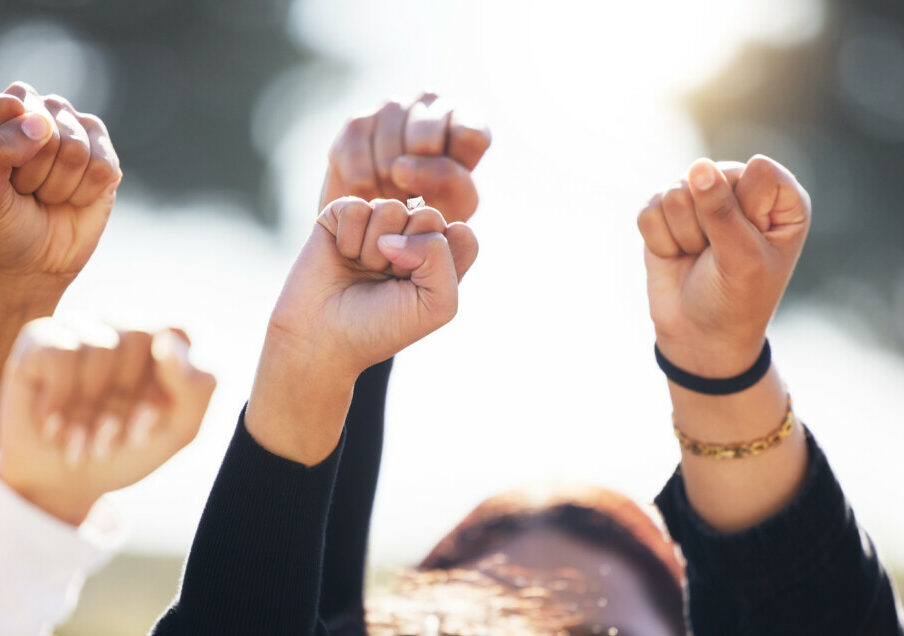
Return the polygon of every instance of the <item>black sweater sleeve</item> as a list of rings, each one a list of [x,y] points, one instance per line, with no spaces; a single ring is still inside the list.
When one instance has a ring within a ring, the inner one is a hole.
[[[216,634],[220,636],[258,634],[294,636],[327,632],[318,614],[323,562],[324,537],[331,497],[345,438],[344,433],[336,450],[320,464],[310,468],[270,453],[255,442],[245,428],[243,411],[202,515],[186,565],[181,589],[175,603],[158,621],[152,633],[160,636]]]
[[[320,613],[332,634],[365,634],[363,597],[366,552],[370,519],[382,454],[385,400],[392,363],[390,359],[366,370],[357,380],[345,427],[345,446],[337,475],[332,507],[329,514],[324,555],[324,568],[321,592]]]
[[[809,466],[801,490],[790,504],[776,515],[751,528],[737,533],[720,533],[710,528],[693,510],[687,498],[679,468],[656,499],[672,537],[679,543],[687,561],[689,617],[694,636],[726,635],[743,636],[818,636],[894,636],[904,634],[897,616],[893,589],[868,536],[861,530],[822,451],[808,431]]]

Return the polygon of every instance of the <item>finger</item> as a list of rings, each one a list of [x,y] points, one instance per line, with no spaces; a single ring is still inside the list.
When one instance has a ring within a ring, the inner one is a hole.
[[[336,240],[337,250],[346,258],[353,260],[360,258],[361,250],[367,225],[373,209],[370,203],[355,197],[344,197],[329,204],[318,217],[317,223],[329,232]]]
[[[421,207],[409,212],[408,220],[402,232],[405,235],[412,235],[430,233],[444,233],[446,230],[446,224],[441,213],[434,208],[426,207]],[[410,277],[411,272],[403,269],[395,265],[391,265],[391,275],[397,278],[406,278]]]
[[[55,119],[60,135],[60,144],[51,170],[44,182],[35,193],[36,197],[45,203],[53,205],[63,203],[69,200],[82,180],[91,158],[91,143],[87,132],[80,122],[74,108],[63,98],[56,96],[47,96],[44,101],[47,107]]]
[[[15,190],[22,194],[33,194],[44,182],[50,173],[55,161],[60,142],[60,133],[57,122],[46,106],[42,97],[31,87],[23,83],[15,83],[6,91],[22,100],[28,112],[42,115],[50,122],[52,129],[51,135],[46,141],[40,151],[31,159],[13,171],[11,182]]]
[[[756,155],[748,161],[735,189],[735,194],[747,218],[762,232],[781,226],[801,224],[808,224],[810,216],[810,201],[809,196],[789,170],[777,162],[763,155]]]
[[[382,197],[402,200],[406,198],[406,193],[394,184],[391,177],[391,166],[393,161],[404,153],[404,133],[406,114],[404,107],[397,101],[388,101],[376,114],[376,120],[373,141],[373,154],[376,172]]]
[[[442,214],[434,208],[430,207],[420,207],[411,211],[408,217],[407,222],[402,233],[406,235],[422,234],[434,232],[439,233],[444,233],[447,226]]]
[[[408,113],[404,131],[404,146],[406,154],[429,155],[441,155],[445,153],[451,113],[451,108],[445,100],[439,99],[430,100],[421,99],[413,104]]]
[[[378,238],[386,234],[401,234],[405,227],[408,220],[409,212],[406,206],[399,201],[394,200],[379,199],[372,201],[373,211],[365,232],[360,258],[361,265],[368,270],[375,272],[383,272],[388,268],[390,263],[378,246]]]
[[[170,406],[169,424],[176,428],[172,431],[180,447],[189,443],[196,435],[216,385],[214,376],[195,367],[189,360],[189,345],[172,330],[165,330],[153,336],[152,351],[155,363],[155,377],[169,400]]]
[[[437,326],[449,321],[456,314],[458,299],[456,270],[448,242],[442,234],[432,233],[412,236],[406,236],[398,234],[388,234],[380,237],[378,244],[385,257],[394,264],[412,272],[410,280],[418,289],[418,299],[430,317],[433,324]]]
[[[77,468],[83,461],[86,455],[88,435],[88,430],[85,424],[81,422],[72,422],[66,426],[63,436],[63,456],[65,465],[71,469]]]
[[[476,210],[478,203],[478,194],[470,173],[466,168],[448,157],[421,157],[406,155],[399,158],[393,163],[392,170],[393,181],[403,190],[422,196],[428,204],[442,211],[447,222],[466,221]]]
[[[83,422],[87,425],[96,420],[112,379],[117,360],[116,349],[119,343],[119,337],[115,330],[104,325],[84,325],[76,332],[81,341],[78,351],[79,359],[79,371],[75,381],[74,407],[71,411],[73,418]]]
[[[716,263],[725,270],[744,265],[758,258],[762,239],[760,233],[746,218],[726,178],[709,159],[700,159],[693,164],[689,170],[688,179],[698,221],[712,248]]]
[[[351,118],[330,150],[330,162],[339,174],[345,190],[344,195],[357,196],[368,200],[379,196],[379,190],[373,152],[373,139],[376,123],[376,117],[372,115]]]
[[[662,197],[661,207],[671,235],[677,243],[684,254],[695,255],[703,251],[707,245],[707,241],[697,221],[694,204],[687,182],[682,180],[667,190]]]
[[[29,113],[14,118],[0,125],[0,178],[5,181],[9,180],[11,169],[25,165],[37,155],[46,146],[52,135],[52,126],[42,114]]]
[[[458,111],[454,111],[451,115],[449,126],[448,141],[448,156],[469,170],[473,170],[477,165],[491,144],[491,134],[488,126],[468,122]]]
[[[638,216],[637,224],[647,248],[656,256],[662,258],[673,258],[681,255],[681,249],[675,239],[671,234],[662,209],[662,195],[656,194],[648,203]]]
[[[458,222],[449,225],[445,233],[451,253],[459,283],[477,258],[479,246],[476,237],[472,229],[466,224]]]
[[[92,115],[78,114],[77,119],[88,134],[90,149],[90,158],[81,181],[69,200],[75,207],[85,207],[97,200],[111,184],[118,183],[122,177],[119,159],[114,149],[107,128],[100,119]]]
[[[27,113],[23,102],[15,96],[4,93],[0,95],[0,123],[5,123],[9,120],[20,116]]]
[[[54,438],[60,430],[64,422],[64,414],[74,390],[77,371],[79,342],[75,334],[49,318],[32,321],[23,328],[15,343],[6,365],[9,388],[8,396],[29,396],[37,394],[36,418],[48,439]]]

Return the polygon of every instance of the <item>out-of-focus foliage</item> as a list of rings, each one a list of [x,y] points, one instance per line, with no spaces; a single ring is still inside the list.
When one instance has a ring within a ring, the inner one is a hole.
[[[291,0],[0,0],[0,83],[20,79],[33,83],[40,92],[58,92],[71,99],[79,109],[100,114],[108,124],[127,172],[127,181],[136,180],[156,197],[174,197],[196,191],[214,191],[231,196],[267,223],[275,220],[265,192],[265,159],[252,143],[251,113],[269,81],[282,72],[312,60],[312,55],[290,37],[286,29]]]
[[[848,310],[853,326],[882,343],[904,348],[904,123],[904,2],[827,0],[826,25],[818,38],[792,47],[750,46],[716,79],[690,100],[691,109],[704,131],[707,144],[716,158],[743,160],[757,152],[771,155],[790,167],[813,196],[814,222],[805,252],[791,284],[790,295]]]

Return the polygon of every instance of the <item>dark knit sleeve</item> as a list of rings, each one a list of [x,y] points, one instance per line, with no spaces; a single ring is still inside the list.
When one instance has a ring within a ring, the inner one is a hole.
[[[687,561],[689,617],[694,636],[829,635],[897,636],[904,632],[897,616],[893,589],[868,536],[859,527],[824,454],[808,431],[809,464],[804,482],[795,499],[776,515],[749,529],[735,533],[721,533],[712,529],[694,512],[688,500],[679,468],[656,499],[672,537],[679,543]]]
[[[298,636],[326,632],[318,614],[325,531],[332,492],[344,440],[344,434],[336,450],[321,463],[309,468],[271,453],[256,443],[245,428],[243,411],[202,515],[186,565],[181,589],[175,603],[160,619],[152,633],[158,636],[216,634],[220,636],[257,634]]]
[[[320,614],[332,634],[365,634],[363,600],[365,564],[370,519],[379,470],[383,444],[384,414],[387,389],[392,363],[390,359],[366,370],[357,380],[345,425],[346,440],[339,468],[328,522],[325,549]]]

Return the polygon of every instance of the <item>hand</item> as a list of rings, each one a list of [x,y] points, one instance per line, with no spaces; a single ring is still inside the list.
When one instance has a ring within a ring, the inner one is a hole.
[[[447,103],[431,93],[426,93],[407,108],[396,101],[388,101],[375,113],[351,119],[345,126],[330,150],[330,161],[321,198],[321,209],[329,202],[344,196],[354,196],[369,200],[380,197],[402,200],[422,195],[427,204],[441,210],[447,222],[466,221],[474,214],[478,204],[478,196],[471,174],[490,144],[492,136],[486,127],[468,125]]]
[[[336,447],[356,377],[365,369],[389,357],[448,322],[457,312],[458,282],[477,257],[477,241],[469,227],[461,223],[446,224],[439,212],[429,207],[409,212],[403,204],[392,200],[376,200],[370,203],[351,196],[333,202],[322,211],[311,235],[291,271],[270,320],[266,341],[246,414],[246,426],[258,442],[271,451],[307,465],[319,463]]]
[[[117,187],[122,177],[117,157],[104,124],[97,117],[77,112],[69,102],[58,96],[41,96],[29,85],[17,81],[0,96],[0,289],[8,312],[10,303],[43,305],[32,317],[50,314],[67,286],[81,270],[95,249],[113,206]]]
[[[0,395],[0,478],[21,495],[54,516],[74,525],[80,524],[101,494],[130,485],[151,473],[195,437],[215,386],[214,377],[195,368],[188,360],[189,342],[182,331],[169,329],[153,334],[142,332],[117,332],[103,326],[79,333],[46,318],[28,323],[18,338],[8,361]]]
[[[637,223],[644,238],[650,308],[659,348],[670,361],[690,372],[707,377],[732,377],[752,366],[763,345],[766,327],[779,303],[801,252],[810,223],[810,197],[788,170],[765,156],[755,156],[746,164],[716,164],[704,158],[691,165],[687,179],[654,197],[640,214]]]

